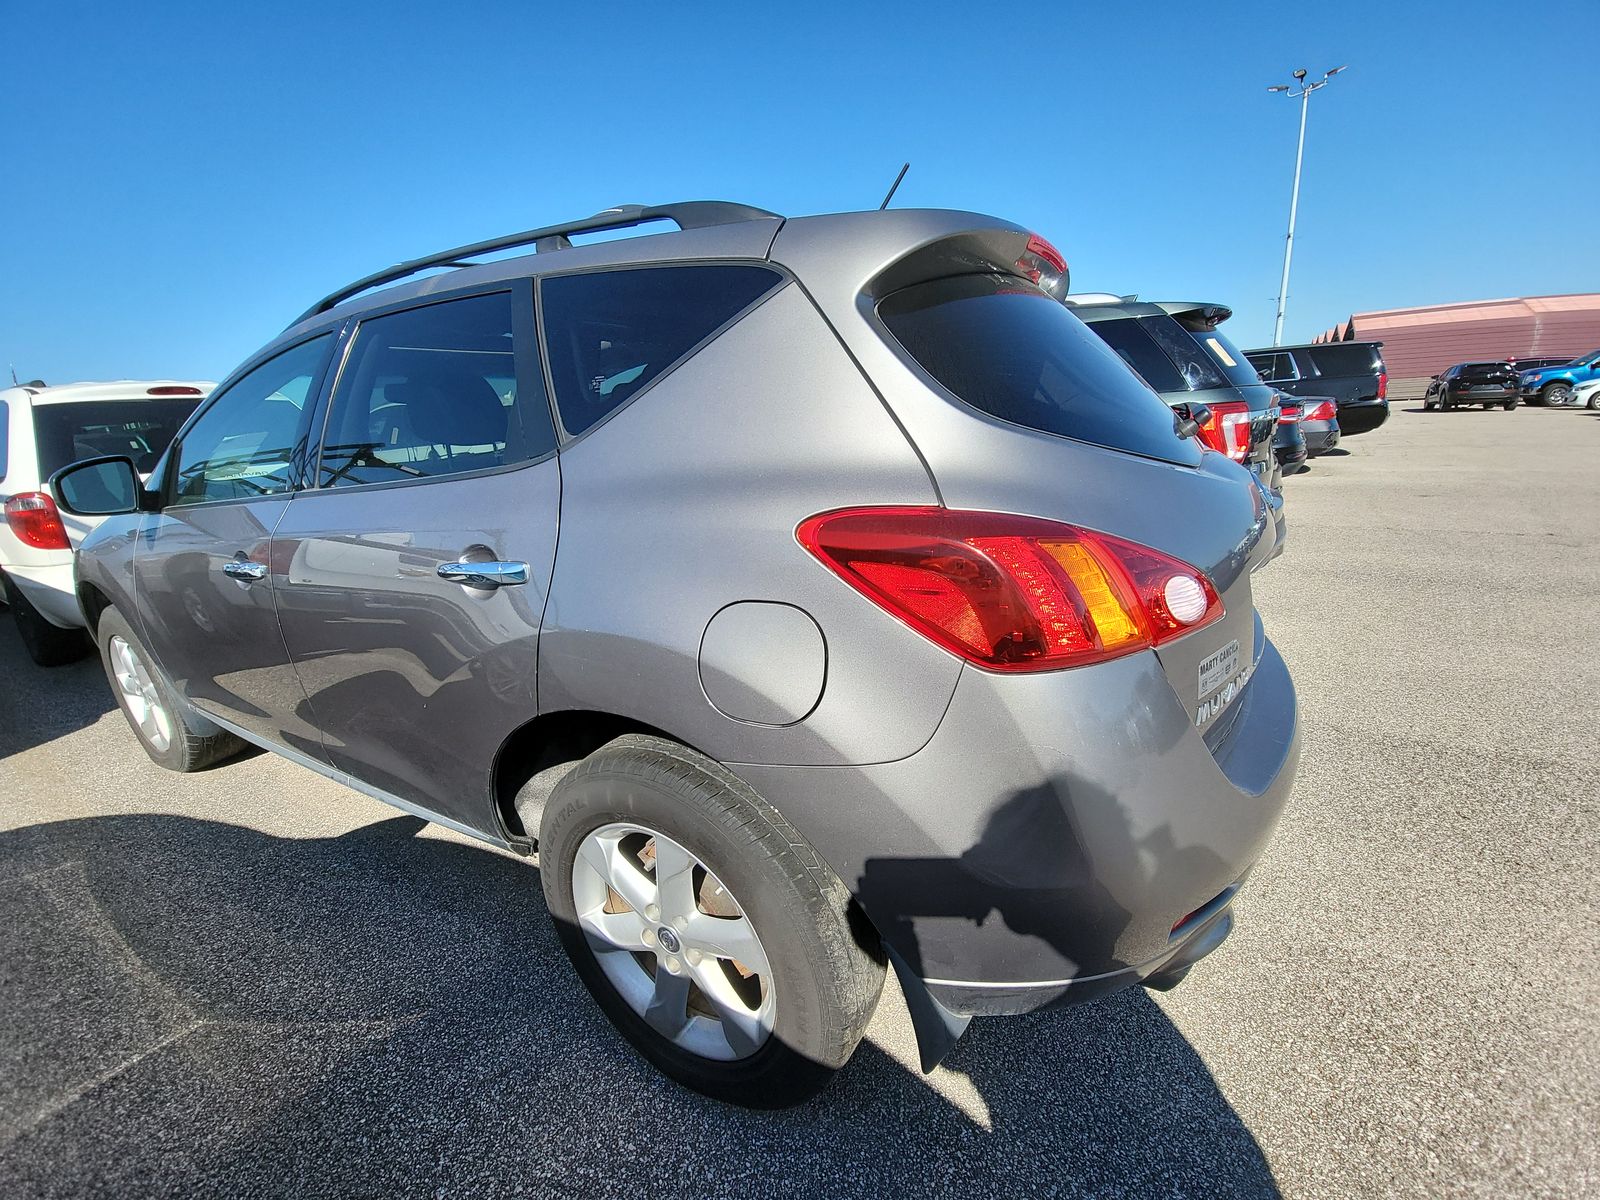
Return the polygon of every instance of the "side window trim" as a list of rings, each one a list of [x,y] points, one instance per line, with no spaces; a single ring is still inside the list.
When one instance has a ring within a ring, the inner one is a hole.
[[[554,418],[552,395],[533,308],[537,292],[532,277],[519,277],[446,293],[409,298],[362,312],[346,321],[334,358],[334,365],[326,372],[313,425],[316,431],[301,490],[338,492],[403,487],[511,472],[540,464],[558,454],[561,431]],[[518,462],[435,476],[326,486],[322,482],[322,459],[337,394],[354,351],[362,325],[371,320],[448,303],[492,295],[510,295],[513,308],[513,348],[519,400],[512,413],[526,437],[526,406],[520,401],[526,386],[542,392],[550,422],[550,449]]]
[[[245,503],[291,495],[305,485],[305,465],[310,451],[315,405],[310,398],[319,396],[327,378],[330,361],[344,331],[343,326],[329,325],[269,353],[258,353],[235,370],[189,417],[162,457],[160,488],[160,508],[162,512],[175,505],[174,492],[184,441],[196,424],[254,371],[275,359],[321,338],[329,337],[330,347],[324,354],[316,376],[307,389],[308,400],[297,427],[295,453],[298,459],[290,487],[283,492],[264,497],[238,497],[199,501],[179,506],[185,508],[207,505]]]
[[[759,259],[741,258],[704,258],[603,266],[540,275],[533,280],[537,284],[540,343],[539,348],[551,386],[549,398],[561,449],[565,449],[607,424],[634,404],[726,332],[793,282],[793,276],[778,264]],[[545,281],[589,274],[704,267],[737,266],[759,267],[773,273],[775,284],[723,322],[674,360],[622,403],[578,433],[570,433],[561,415],[559,399],[554,387],[552,360],[546,337],[543,285]]]

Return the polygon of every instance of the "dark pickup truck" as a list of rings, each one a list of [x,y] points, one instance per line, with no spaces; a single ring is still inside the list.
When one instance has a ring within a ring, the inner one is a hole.
[[[1292,395],[1333,397],[1336,401],[1339,429],[1346,436],[1367,432],[1383,424],[1389,413],[1387,394],[1388,375],[1381,354],[1381,342],[1347,341],[1331,343],[1271,347],[1244,351],[1247,358],[1266,382]]]

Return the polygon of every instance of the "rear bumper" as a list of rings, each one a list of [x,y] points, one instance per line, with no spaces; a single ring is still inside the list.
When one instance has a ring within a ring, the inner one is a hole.
[[[1290,793],[1301,746],[1293,685],[1279,654],[1263,637],[1260,658],[1222,745],[1214,754],[1150,652],[1091,667],[1032,676],[998,676],[966,668],[939,729],[920,752],[899,762],[844,768],[733,766],[735,770],[791,820],[851,889],[879,934],[948,1012],[960,1016],[1019,1012],[1093,996],[1179,971],[1220,944],[1231,922],[1226,904],[1174,928],[1240,883],[1267,845]]]
[[[84,621],[77,599],[73,565],[69,551],[65,562],[42,565],[11,565],[6,567],[6,574],[41,615],[52,624],[64,628],[83,628]]]
[[[1518,398],[1520,393],[1516,388],[1501,388],[1497,389],[1483,390],[1476,389],[1451,392],[1449,397],[1452,403],[1461,404],[1486,403],[1501,403]]]
[[[1343,435],[1352,436],[1370,431],[1382,425],[1389,418],[1389,406],[1387,400],[1365,399],[1356,401],[1340,402],[1338,406],[1338,423]]]
[[[1328,452],[1336,447],[1340,439],[1340,428],[1336,421],[1318,421],[1316,422],[1302,422],[1302,434],[1306,444],[1308,455],[1314,457]]]

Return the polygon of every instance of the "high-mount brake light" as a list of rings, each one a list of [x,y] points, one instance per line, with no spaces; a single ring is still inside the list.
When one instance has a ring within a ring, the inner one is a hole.
[[[1248,404],[1241,401],[1223,401],[1209,406],[1210,416],[1199,428],[1199,439],[1210,448],[1224,454],[1238,462],[1243,462],[1248,457],[1251,446],[1251,417]]]
[[[200,388],[181,385],[161,385],[147,388],[147,395],[162,397],[187,396],[200,396],[204,394]]]
[[[44,492],[25,492],[14,495],[4,503],[5,520],[12,532],[23,544],[37,549],[52,550],[69,550],[71,543],[53,498]]]
[[[1061,299],[1069,293],[1069,271],[1063,255],[1049,242],[1037,235],[1030,235],[1023,252],[1016,262],[1017,269],[1025,276],[1054,298]]]
[[[1101,662],[1170,641],[1221,618],[1224,606],[1205,573],[1159,551],[1108,535],[1053,521],[1011,514],[926,507],[869,507],[822,513],[803,522],[795,534],[802,545],[840,578],[904,623],[961,658],[990,670],[1012,672],[1052,670]]]

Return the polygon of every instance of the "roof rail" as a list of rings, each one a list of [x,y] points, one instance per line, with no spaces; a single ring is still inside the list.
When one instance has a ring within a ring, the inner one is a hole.
[[[721,201],[690,201],[657,206],[624,205],[608,209],[587,218],[491,239],[407,261],[368,276],[327,295],[293,321],[296,325],[366,290],[401,279],[433,267],[477,265],[459,260],[520,246],[533,245],[537,254],[571,247],[570,234],[628,228],[656,220],[671,220],[684,230],[781,216],[753,206]]]

